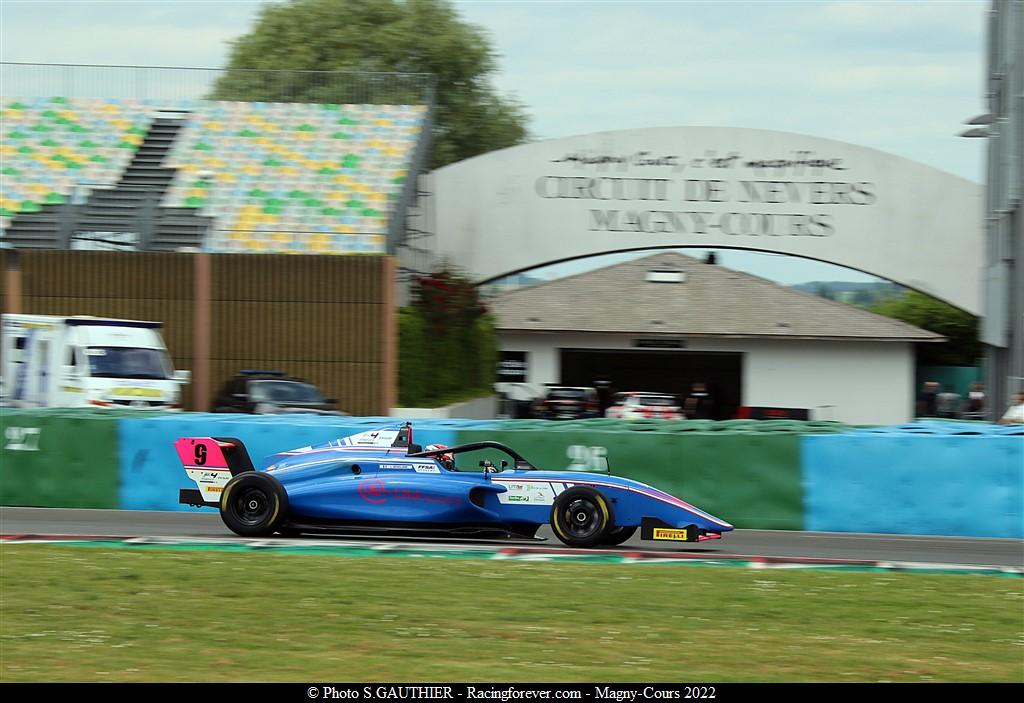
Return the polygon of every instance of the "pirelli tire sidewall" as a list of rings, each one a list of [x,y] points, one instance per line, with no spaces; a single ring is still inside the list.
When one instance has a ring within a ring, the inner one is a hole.
[[[270,536],[282,526],[287,519],[288,509],[287,493],[281,482],[267,472],[247,471],[233,477],[226,485],[222,493],[220,503],[220,513],[223,521],[228,528],[240,536],[251,537],[259,537]]]
[[[554,502],[550,517],[550,523],[556,537],[568,546],[586,548],[598,546],[603,542],[608,532],[614,528],[615,519],[610,499],[590,486],[576,486],[561,493]],[[575,519],[573,515],[579,515],[581,519]]]

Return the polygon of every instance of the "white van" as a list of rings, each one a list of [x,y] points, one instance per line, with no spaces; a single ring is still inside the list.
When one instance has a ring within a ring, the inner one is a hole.
[[[161,409],[180,409],[181,385],[190,381],[190,372],[174,370],[159,330],[163,323],[82,316],[71,317],[17,314],[3,314],[0,344],[3,384],[6,404],[18,407],[127,407]]]

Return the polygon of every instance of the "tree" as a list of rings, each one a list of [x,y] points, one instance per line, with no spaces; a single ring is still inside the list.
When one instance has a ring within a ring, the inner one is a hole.
[[[835,300],[835,295],[829,286],[823,283],[818,283],[814,291],[814,295],[830,300]]]
[[[465,277],[446,267],[432,274],[420,278],[414,283],[412,305],[401,311],[399,321],[399,388],[400,402],[406,406],[435,406],[491,394],[496,377],[498,348],[494,322],[479,297],[477,288]]]
[[[528,136],[524,108],[515,100],[499,94],[490,81],[497,69],[496,55],[482,29],[461,21],[447,0],[292,0],[262,7],[252,31],[233,41],[226,73],[215,83],[212,100],[317,102],[338,104],[422,102],[423,96],[410,95],[422,82],[421,77],[373,76],[366,72],[434,75],[436,108],[433,135],[433,167],[524,142]],[[364,72],[361,76],[340,76],[303,71],[337,71]],[[257,73],[249,69],[289,71],[278,74]]]
[[[917,363],[923,366],[939,365],[960,366],[975,366],[982,353],[981,344],[978,338],[978,318],[948,304],[916,291],[906,291],[902,296],[885,298],[872,306],[870,311],[943,335],[949,339],[946,343],[918,345]]]

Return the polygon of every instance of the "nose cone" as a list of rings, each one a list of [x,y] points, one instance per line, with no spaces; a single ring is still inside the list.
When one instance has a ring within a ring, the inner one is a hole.
[[[699,526],[709,532],[715,532],[722,533],[734,530],[734,526],[727,522],[711,515],[705,514],[708,518],[700,519]]]

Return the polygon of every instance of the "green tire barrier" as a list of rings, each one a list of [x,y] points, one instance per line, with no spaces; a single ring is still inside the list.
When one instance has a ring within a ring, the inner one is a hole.
[[[796,432],[713,432],[697,433],[646,431],[614,431],[562,429],[552,422],[539,429],[456,430],[458,444],[491,439],[511,446],[540,468],[555,470],[593,470],[604,464],[600,457],[606,455],[613,474],[641,481],[677,496],[739,527],[803,530],[803,504],[800,462],[800,435]]]
[[[100,410],[24,410],[3,408],[0,412],[3,446],[0,450],[0,504],[11,506],[33,506],[83,508],[119,508],[118,417],[123,414]]]

